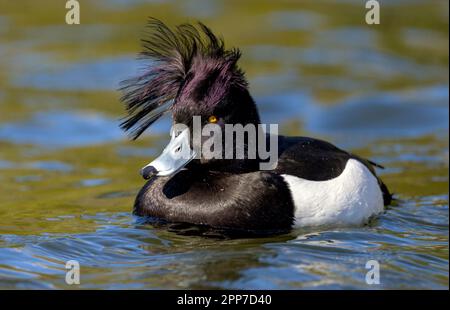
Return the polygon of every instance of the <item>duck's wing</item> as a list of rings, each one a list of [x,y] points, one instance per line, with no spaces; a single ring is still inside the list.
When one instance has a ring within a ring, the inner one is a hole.
[[[338,148],[332,144],[322,140],[305,137],[293,137],[279,136],[278,144],[279,148],[279,158],[277,167],[275,172],[279,174],[286,174],[313,181],[326,181],[338,177],[344,170],[349,159],[355,159],[364,164],[377,179],[383,195],[385,205],[389,205],[392,199],[392,195],[384,184],[376,174],[375,167],[382,167],[371,161],[345,151]]]
[[[321,140],[305,137],[291,137],[279,136],[278,144],[279,150],[279,156],[278,165],[276,169],[276,173],[289,174],[301,178],[314,181],[323,181],[335,178],[341,174],[345,168],[347,161],[352,157],[348,152],[344,151],[329,143]]]

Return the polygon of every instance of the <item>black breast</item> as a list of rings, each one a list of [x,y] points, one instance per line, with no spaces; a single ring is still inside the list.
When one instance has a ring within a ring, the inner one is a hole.
[[[158,177],[147,182],[138,195],[135,203],[134,214],[142,216],[151,216],[173,222],[183,222],[211,226],[217,228],[254,231],[261,230],[287,230],[291,228],[294,218],[294,207],[288,186],[280,175],[269,172],[257,172],[238,174],[232,174],[208,172],[200,173],[186,170],[179,173],[170,179],[166,177]]]

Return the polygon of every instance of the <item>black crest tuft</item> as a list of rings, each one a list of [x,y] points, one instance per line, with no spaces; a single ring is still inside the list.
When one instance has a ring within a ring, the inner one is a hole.
[[[199,22],[197,27],[190,24],[182,24],[177,26],[172,30],[159,20],[154,18],[150,18],[147,25],[146,37],[142,41],[144,51],[140,54],[141,58],[151,60],[149,69],[143,75],[123,81],[120,89],[123,93],[122,100],[126,107],[128,114],[120,125],[125,131],[131,131],[131,137],[136,140],[146,129],[171,108],[185,82],[194,60],[197,56],[215,59],[221,59],[234,66],[241,54],[238,49],[225,50],[223,40],[214,35],[210,29]]]

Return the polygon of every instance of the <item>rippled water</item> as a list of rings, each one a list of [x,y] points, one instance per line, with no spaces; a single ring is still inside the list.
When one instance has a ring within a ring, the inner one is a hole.
[[[449,125],[448,84],[448,1],[381,1],[381,25],[369,26],[364,23],[364,7],[361,1],[304,1],[300,3],[288,1],[108,1],[82,2],[81,26],[64,25],[65,7],[54,1],[0,1],[0,288],[76,288],[65,283],[65,261],[76,259],[81,266],[81,288],[139,289],[144,288],[245,288],[276,289],[319,288],[339,289],[416,288],[448,289],[448,129]],[[142,141],[130,142],[116,126],[124,111],[118,100],[117,83],[136,72],[141,65],[134,60],[146,16],[159,17],[171,24],[200,19],[224,36],[229,46],[239,46],[243,52],[242,66],[246,71],[264,123],[278,122],[282,133],[292,135],[307,135],[326,139],[387,167],[379,172],[398,199],[385,213],[365,227],[293,231],[281,236],[237,239],[178,225],[147,224],[130,214],[134,198],[143,181],[136,172],[161,150],[168,137],[169,119],[161,120]],[[369,259],[380,262],[380,286],[366,285],[366,263]]]

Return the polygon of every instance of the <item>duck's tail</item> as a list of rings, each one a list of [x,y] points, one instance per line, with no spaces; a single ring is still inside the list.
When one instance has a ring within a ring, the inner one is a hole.
[[[383,201],[385,206],[387,206],[391,204],[395,199],[393,196],[393,193],[390,192],[387,187],[381,180],[382,179],[378,178],[378,182],[383,195]]]

